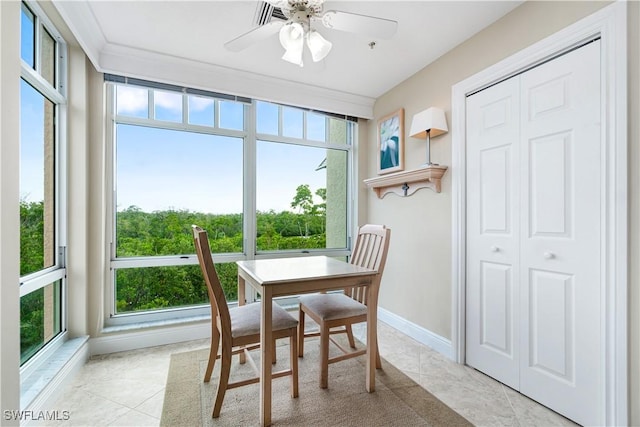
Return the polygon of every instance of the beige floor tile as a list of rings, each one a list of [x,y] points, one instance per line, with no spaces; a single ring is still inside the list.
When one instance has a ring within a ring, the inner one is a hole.
[[[148,415],[138,411],[132,409],[110,423],[110,426],[117,427],[123,426],[140,427],[156,427],[160,425],[160,419]]]
[[[163,386],[162,390],[158,391],[155,395],[151,397],[139,405],[135,409],[138,411],[150,416],[160,419],[162,411],[164,395],[165,390]]]
[[[526,427],[531,427],[543,425],[548,426],[577,426],[577,424],[527,397],[506,386],[502,386],[507,398],[510,402],[512,407],[521,426]]]
[[[93,425],[134,426],[159,426],[164,394],[164,388],[171,354],[209,347],[209,339],[194,341],[93,357],[85,366],[80,373],[64,391],[56,403],[55,409],[69,411],[71,419],[61,422],[35,425],[75,426]],[[572,422],[472,368],[455,363],[439,353],[421,344],[399,331],[381,322],[378,328],[380,355],[477,426],[575,426]],[[356,325],[353,332],[361,341],[365,341],[366,329],[365,325]],[[309,340],[310,345],[318,344]]]
[[[54,426],[59,427],[110,426],[114,421],[131,410],[127,407],[76,388],[66,390],[59,398],[54,406],[55,410],[64,411],[68,411],[69,416],[67,420],[40,423],[34,425],[43,426]]]

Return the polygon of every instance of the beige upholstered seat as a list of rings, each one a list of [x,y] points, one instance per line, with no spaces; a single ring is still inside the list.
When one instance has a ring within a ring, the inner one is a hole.
[[[346,317],[362,316],[367,314],[367,306],[343,294],[317,294],[302,297],[304,304],[308,311],[312,312],[325,321],[340,319]]]
[[[261,308],[259,303],[239,306],[229,309],[212,258],[206,231],[194,224],[192,227],[195,246],[199,261],[207,286],[211,308],[211,322],[212,334],[209,358],[204,381],[209,382],[212,374],[216,359],[221,358],[220,379],[216,395],[212,417],[215,418],[219,416],[225,393],[229,389],[259,382],[257,368],[249,356],[252,365],[256,371],[256,377],[250,379],[234,382],[229,381],[232,354],[241,354],[241,364],[245,361],[244,357],[251,350],[259,348],[260,336],[260,320]],[[289,337],[290,341],[290,369],[271,373],[273,378],[291,374],[291,397],[298,397],[297,325],[298,321],[281,307],[274,302],[272,326],[274,339]],[[218,356],[219,346],[222,352]]]
[[[259,303],[249,304],[250,305],[239,306],[229,309],[231,321],[231,333],[233,338],[240,338],[260,334],[260,324],[261,308]],[[274,331],[284,330],[297,327],[298,322],[294,317],[274,302],[272,323]]]
[[[356,350],[355,341],[353,337],[351,325],[367,321],[368,305],[366,287],[345,288],[344,293],[337,293],[306,295],[300,297],[298,334],[299,356],[303,357],[305,337],[320,335],[321,364],[320,375],[320,388],[328,388],[328,365],[346,359],[366,353],[366,349]],[[389,242],[390,230],[382,225],[364,225],[359,230],[355,246],[350,259],[352,264],[374,269],[377,273],[370,287],[373,293],[373,299],[376,304],[380,283],[386,260]],[[346,333],[352,350],[347,350],[329,336],[336,333]],[[309,315],[320,327],[320,332],[305,333],[305,315]],[[330,339],[345,354],[329,359],[329,343]],[[376,347],[377,368],[381,367],[380,358]]]

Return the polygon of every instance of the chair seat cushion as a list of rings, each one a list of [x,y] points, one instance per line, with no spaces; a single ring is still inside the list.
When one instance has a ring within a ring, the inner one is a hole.
[[[259,302],[246,305],[230,308],[231,328],[231,334],[233,338],[252,335],[260,333],[261,305]],[[297,327],[299,321],[295,318],[284,309],[274,302],[272,306],[273,307],[272,316],[272,330],[276,331],[293,328]]]
[[[343,294],[336,293],[324,294],[304,295],[300,297],[300,304],[305,306],[308,310],[313,312],[322,319],[326,321],[355,316],[366,315],[367,311],[367,306]]]

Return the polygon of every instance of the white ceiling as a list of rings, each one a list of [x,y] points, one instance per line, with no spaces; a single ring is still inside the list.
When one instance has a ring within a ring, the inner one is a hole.
[[[53,0],[54,4],[89,57],[99,71],[184,84],[246,96],[261,97],[283,102],[295,95],[285,96],[282,92],[299,93],[304,91],[307,97],[328,98],[324,103],[335,104],[334,111],[369,117],[375,99],[519,5],[518,1],[325,1],[323,11],[336,10],[387,18],[398,22],[398,31],[391,40],[372,40],[357,34],[324,28],[319,22],[314,27],[333,44],[333,49],[323,61],[314,64],[306,55],[303,68],[281,60],[283,50],[275,34],[240,52],[229,52],[222,44],[254,27],[258,1],[193,1],[187,0],[153,1]],[[375,48],[368,47],[371,40],[376,42]],[[323,101],[310,102],[322,107]]]

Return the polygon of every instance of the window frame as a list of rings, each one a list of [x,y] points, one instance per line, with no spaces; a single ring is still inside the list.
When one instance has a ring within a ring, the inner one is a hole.
[[[243,250],[238,253],[213,253],[215,263],[227,263],[243,260],[292,256],[308,256],[309,252],[335,257],[347,258],[350,253],[351,235],[354,222],[354,144],[357,139],[357,123],[353,118],[292,106],[199,90],[116,76],[105,75],[107,121],[106,130],[108,183],[109,193],[108,209],[111,215],[106,232],[109,247],[108,260],[109,272],[105,295],[104,314],[104,326],[108,328],[118,328],[137,323],[194,320],[210,316],[209,304],[116,314],[115,271],[120,268],[131,268],[198,265],[196,253],[156,256],[116,257],[116,151],[117,147],[116,128],[119,123],[224,136],[239,137],[243,139]],[[257,251],[256,180],[256,154],[258,141],[265,141],[292,144],[317,148],[342,150],[347,153],[346,225],[347,242],[344,248],[276,251]],[[331,118],[351,122],[346,143],[342,144],[305,139],[307,132],[306,114],[319,114]],[[116,114],[116,87],[120,84],[148,89],[148,118],[143,118]],[[153,90],[180,92],[183,96],[183,118],[181,123],[153,119]],[[209,97],[216,100],[214,126],[206,126],[189,123],[187,104],[189,95]],[[219,126],[220,102],[234,100],[244,103],[244,130],[225,129]],[[265,102],[277,105],[279,113],[279,135],[257,133],[257,102]],[[282,108],[294,108],[303,111],[303,139],[282,136]],[[247,289],[247,300],[257,301],[257,293]],[[285,305],[293,302],[292,298],[284,298],[279,302]],[[229,301],[230,307],[238,304],[234,301]]]
[[[54,143],[53,169],[54,189],[54,245],[55,249],[53,265],[20,277],[20,298],[60,281],[60,332],[42,346],[37,352],[20,366],[21,382],[37,371],[68,338],[67,311],[66,248],[67,244],[67,67],[67,44],[60,33],[37,3],[31,0],[22,0],[21,10],[25,8],[34,16],[34,66],[32,67],[20,58],[20,79],[30,86],[44,98],[53,103],[54,108],[53,133]],[[41,75],[42,68],[41,55],[42,31],[46,31],[54,40],[54,86]]]

